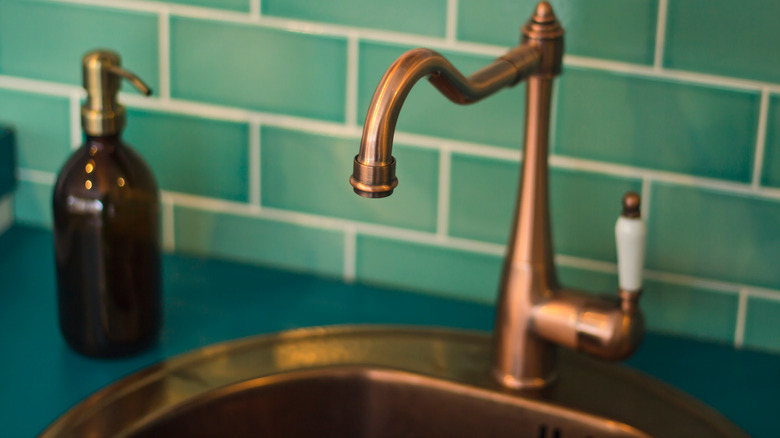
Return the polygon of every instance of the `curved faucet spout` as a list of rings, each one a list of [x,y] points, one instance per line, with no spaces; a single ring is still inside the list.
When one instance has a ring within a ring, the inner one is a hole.
[[[459,104],[469,104],[482,99],[505,87],[514,85],[533,72],[540,61],[540,52],[537,46],[525,44],[516,47],[497,59],[491,64],[468,77],[463,76],[445,57],[433,50],[421,48],[410,50],[397,59],[384,74],[373,96],[365,122],[359,154],[355,158],[353,174],[350,181],[356,193],[362,196],[372,198],[389,196],[397,184],[395,173],[395,161],[392,155],[392,145],[395,128],[402,105],[414,85],[422,78],[428,76],[429,81],[450,100]]]

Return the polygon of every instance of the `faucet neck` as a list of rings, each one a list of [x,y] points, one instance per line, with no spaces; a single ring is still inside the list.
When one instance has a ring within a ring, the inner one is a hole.
[[[513,232],[510,238],[508,261],[513,264],[549,265],[550,279],[554,279],[554,265],[552,265],[552,250],[549,207],[549,168],[548,164],[549,148],[549,127],[552,86],[552,79],[534,76],[528,79],[526,94],[526,114],[523,165],[514,220]]]
[[[533,330],[532,311],[538,304],[551,298],[558,286],[553,257],[548,198],[548,139],[552,78],[533,76],[528,79],[526,95],[526,118],[523,168],[512,230],[500,284],[494,338],[494,375],[502,385],[512,388],[542,387],[552,380],[555,366],[555,348],[553,344],[530,334]]]
[[[563,32],[548,3],[542,2],[538,6],[535,14],[523,28],[523,43],[538,48],[541,55],[538,69],[527,79],[525,115],[524,158],[513,226],[500,284],[494,339],[494,375],[502,385],[512,388],[540,387],[546,385],[553,377],[555,362],[555,348],[553,344],[531,334],[534,329],[533,313],[537,304],[549,300],[558,288],[553,256],[550,222],[548,180],[549,132],[553,78],[561,72],[563,44]]]

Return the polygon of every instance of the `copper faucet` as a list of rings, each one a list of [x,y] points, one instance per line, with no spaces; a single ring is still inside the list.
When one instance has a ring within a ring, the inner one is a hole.
[[[521,43],[486,67],[466,78],[439,53],[426,49],[410,50],[397,59],[384,74],[373,96],[366,119],[359,153],[355,158],[350,182],[357,194],[370,198],[388,197],[398,184],[395,174],[395,160],[392,156],[392,142],[398,115],[408,93],[418,80],[425,77],[450,100],[459,104],[473,103],[505,87],[513,86],[523,80],[527,81],[523,170],[512,231],[501,279],[494,335],[493,373],[498,383],[510,389],[543,387],[555,378],[556,344],[583,351],[602,358],[616,360],[628,357],[636,350],[644,334],[643,318],[636,305],[641,286],[629,290],[621,288],[618,299],[604,298],[562,287],[558,284],[552,250],[548,198],[548,138],[553,78],[561,73],[564,32],[548,2],[541,1],[528,22],[523,26]],[[623,200],[625,217],[639,216],[639,196],[631,192]]]

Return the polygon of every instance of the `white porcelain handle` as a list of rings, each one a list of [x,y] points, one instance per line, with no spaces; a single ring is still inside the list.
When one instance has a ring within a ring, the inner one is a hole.
[[[640,201],[639,195],[633,192],[628,192],[623,199],[623,212],[617,221],[615,228],[618,264],[618,271],[619,287],[621,291],[634,292],[640,291],[642,287],[642,274],[645,256],[646,236],[646,227],[639,210]]]

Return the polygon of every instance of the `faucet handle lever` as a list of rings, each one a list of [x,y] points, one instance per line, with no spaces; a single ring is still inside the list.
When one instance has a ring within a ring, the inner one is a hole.
[[[642,290],[642,274],[645,256],[646,234],[646,227],[640,213],[640,196],[634,192],[627,192],[622,199],[623,209],[621,214],[617,221],[615,228],[618,264],[619,289],[622,295],[635,295]]]

